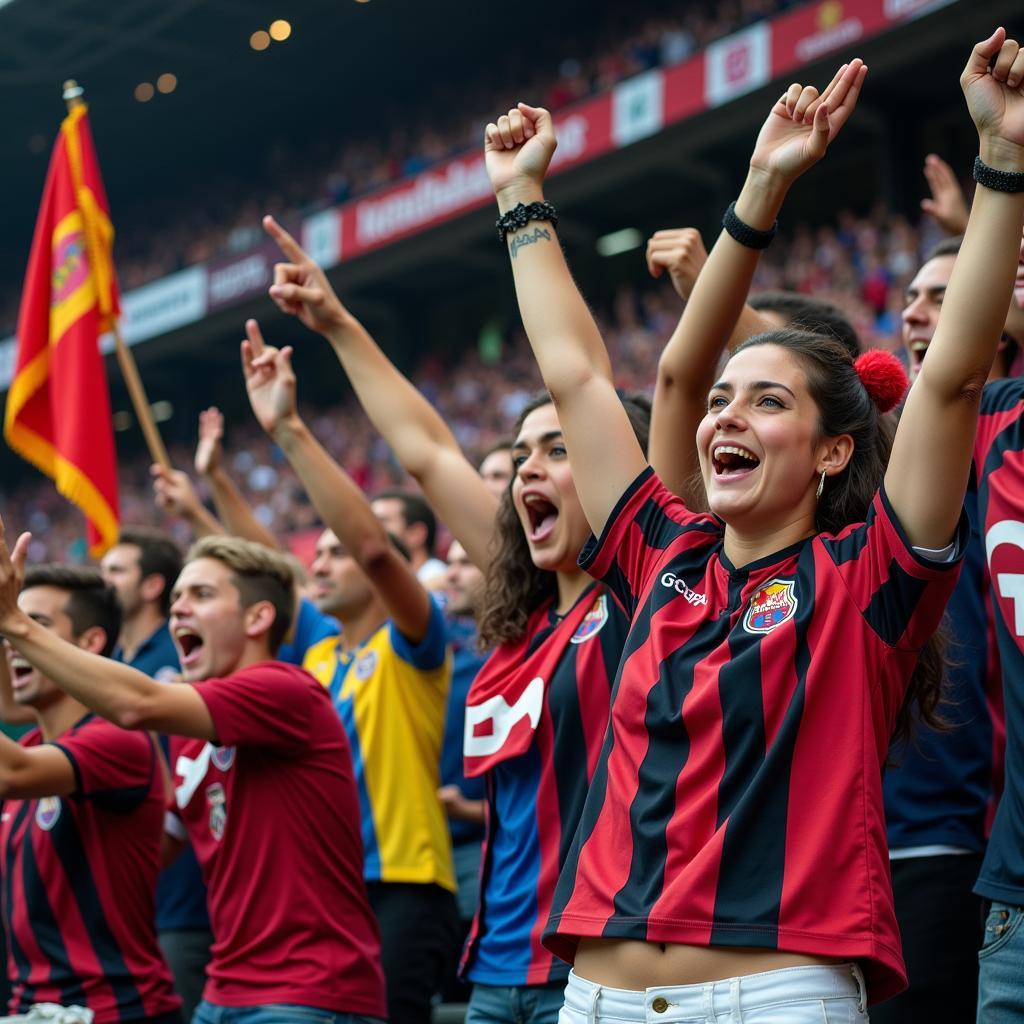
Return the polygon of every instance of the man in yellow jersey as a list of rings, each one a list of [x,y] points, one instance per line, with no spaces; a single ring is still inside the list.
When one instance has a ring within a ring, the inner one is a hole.
[[[458,927],[451,851],[445,815],[438,797],[440,755],[452,662],[441,608],[417,580],[414,570],[378,521],[363,493],[317,442],[297,413],[289,350],[265,346],[255,321],[248,321],[243,352],[244,371],[251,405],[261,425],[285,453],[327,527],[317,546],[314,596],[321,610],[337,617],[343,633],[311,647],[303,664],[329,689],[349,737],[360,801],[366,879],[370,900],[381,927],[382,955],[391,1024],[427,1024],[432,998],[442,983]]]

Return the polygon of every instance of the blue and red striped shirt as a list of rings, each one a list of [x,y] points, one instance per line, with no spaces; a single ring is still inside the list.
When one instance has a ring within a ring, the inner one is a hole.
[[[487,826],[483,857],[480,903],[466,947],[461,971],[471,981],[491,985],[536,985],[566,979],[569,967],[541,945],[542,933],[552,905],[557,879],[571,844],[607,726],[611,687],[629,622],[618,601],[597,584],[587,588],[575,607],[587,614],[558,616],[548,603],[531,615],[524,641],[504,646],[494,652],[477,679],[523,674],[530,659],[542,652],[553,669],[545,682],[543,704],[526,751],[498,763],[487,772]]]
[[[700,945],[751,946],[861,961],[872,1001],[888,998],[906,985],[889,877],[881,777],[891,734],[921,648],[935,630],[957,577],[958,563],[931,563],[912,550],[880,491],[865,521],[835,536],[817,535],[739,568],[723,552],[723,524],[713,516],[691,514],[648,467],[623,495],[600,540],[591,542],[580,561],[624,602],[633,619],[616,682],[608,735],[544,938],[549,949],[571,961],[580,936],[598,936]]]

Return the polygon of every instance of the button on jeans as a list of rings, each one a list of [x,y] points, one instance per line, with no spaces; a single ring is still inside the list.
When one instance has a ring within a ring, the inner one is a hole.
[[[570,974],[559,1024],[698,1024],[863,1024],[868,1021],[864,981],[859,966],[847,964],[789,968],[702,984],[649,988],[645,991],[632,991],[600,986]]]

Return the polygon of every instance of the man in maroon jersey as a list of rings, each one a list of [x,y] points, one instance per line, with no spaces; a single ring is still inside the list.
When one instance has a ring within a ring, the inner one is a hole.
[[[17,608],[17,591],[30,535],[24,534],[11,555],[0,541],[0,631],[14,648],[77,699],[123,728],[170,733],[176,809],[168,828],[191,840],[207,881],[214,942],[204,998],[192,1020],[206,1024],[308,1021],[313,1007],[317,1020],[348,1023],[353,1015],[382,1019],[385,1013],[378,935],[363,883],[359,811],[349,746],[326,691],[302,669],[270,660],[288,629],[293,607],[293,575],[285,557],[258,544],[234,538],[206,537],[194,546],[174,589],[170,625],[180,653],[185,685],[165,686],[126,665],[110,663],[54,637]]]
[[[170,974],[156,943],[155,890],[159,868],[165,792],[157,751],[148,733],[128,733],[93,715],[83,704],[57,687],[49,676],[8,648],[0,672],[4,712],[13,705],[32,710],[38,726],[17,743],[0,736],[0,870],[4,924],[9,939],[8,966],[12,987],[11,1013],[24,1013],[36,1002],[89,1007],[96,1022],[180,1022],[180,1000],[173,992]],[[22,615],[58,642],[92,653],[102,665],[113,648],[120,630],[120,610],[115,593],[94,570],[49,565],[31,568],[18,599]]]

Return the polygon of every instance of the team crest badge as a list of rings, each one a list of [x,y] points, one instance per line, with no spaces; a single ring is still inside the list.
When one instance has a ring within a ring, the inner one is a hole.
[[[602,593],[596,600],[570,639],[572,644],[580,644],[589,640],[599,632],[608,620],[607,595]]]
[[[236,748],[232,746],[228,747],[215,747],[212,752],[211,759],[213,763],[220,771],[225,772],[231,768],[235,759]]]
[[[60,799],[55,797],[47,797],[39,799],[35,816],[37,825],[42,829],[48,831],[54,827],[60,816],[62,805]]]
[[[209,812],[209,826],[212,836],[218,841],[222,840],[225,831],[227,818],[226,803],[226,796],[224,788],[220,783],[213,783],[205,789]]]
[[[378,660],[377,652],[372,650],[360,656],[356,662],[354,668],[354,672],[356,677],[359,681],[364,682],[372,676],[377,668]]]
[[[749,608],[743,622],[746,631],[753,634],[766,634],[794,617],[799,603],[795,594],[795,580],[774,579],[756,591],[751,600]]]

